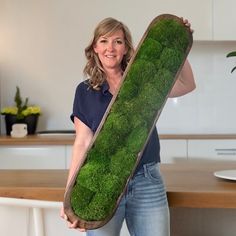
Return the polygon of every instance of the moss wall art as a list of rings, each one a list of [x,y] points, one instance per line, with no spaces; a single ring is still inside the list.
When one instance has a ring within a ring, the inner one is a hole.
[[[65,195],[65,199],[64,203],[65,211],[71,221],[78,221],[78,227],[91,229],[100,227],[106,223],[112,216],[126,187],[128,181],[134,172],[145,146],[165,103],[169,93],[187,56],[192,44],[192,34],[189,28],[184,25],[181,19],[175,16],[166,14],[159,16],[152,21],[137,48],[135,53],[124,74],[124,79],[119,91],[111,103],[96,134],[96,137],[88,152],[83,166],[79,168]]]

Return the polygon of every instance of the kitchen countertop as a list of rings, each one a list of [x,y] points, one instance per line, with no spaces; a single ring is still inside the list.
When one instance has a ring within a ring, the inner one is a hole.
[[[50,134],[44,135],[46,134],[42,135],[27,135],[26,137],[20,138],[12,138],[11,136],[1,135],[0,138],[0,145],[45,145],[72,145],[74,141],[75,137],[75,135],[73,134]]]
[[[184,161],[179,161],[174,164],[162,164],[161,169],[165,180],[169,204],[173,207],[180,207],[203,208],[236,208],[236,181],[221,179],[214,176],[214,172],[216,171],[234,169],[236,170],[236,162],[232,161],[228,161],[190,160],[186,161],[182,160]]]
[[[73,134],[44,134],[42,135],[29,135],[25,137],[21,138],[12,138],[11,136],[1,135],[0,136],[0,145],[72,145],[74,141],[75,135]],[[159,135],[160,139],[236,139],[236,134],[161,134]]]
[[[228,169],[236,169],[236,162],[204,161],[180,161],[173,164],[161,164],[161,168],[166,186],[167,194],[170,207],[212,208],[236,208],[236,181],[225,180],[217,178],[213,175],[214,171]],[[68,170],[0,170],[0,197],[4,197],[41,200],[56,201],[63,201],[64,189],[66,182]]]

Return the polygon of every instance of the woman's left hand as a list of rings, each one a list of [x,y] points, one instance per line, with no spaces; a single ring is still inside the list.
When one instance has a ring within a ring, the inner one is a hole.
[[[181,18],[182,20],[185,25],[185,26],[189,27],[191,32],[193,33],[194,31],[195,30],[191,29],[191,25],[188,20],[183,18],[182,16]]]

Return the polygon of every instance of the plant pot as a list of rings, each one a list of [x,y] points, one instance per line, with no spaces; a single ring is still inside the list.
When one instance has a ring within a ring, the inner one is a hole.
[[[6,135],[10,135],[12,129],[12,125],[18,123],[23,123],[27,124],[27,130],[28,134],[35,134],[36,128],[37,128],[38,116],[40,115],[30,115],[25,117],[25,118],[18,120],[16,116],[17,115],[6,114],[8,115],[5,115],[6,133]]]
[[[36,129],[37,127],[38,119],[39,115],[28,115],[30,116],[26,116],[24,119],[24,123],[28,124],[27,125],[27,128],[28,134],[35,134]]]

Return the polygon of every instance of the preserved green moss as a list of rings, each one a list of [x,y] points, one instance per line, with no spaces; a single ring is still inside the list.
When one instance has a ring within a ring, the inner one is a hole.
[[[77,177],[77,180],[80,185],[87,188],[88,189],[95,192],[100,188],[100,182],[104,175],[105,175],[107,167],[106,163],[102,163],[94,161],[88,161],[81,170]]]
[[[127,139],[127,144],[126,144],[128,149],[131,153],[135,153],[137,155],[141,150],[140,146],[141,147],[143,147],[147,138],[148,132],[148,131],[147,127],[143,126],[139,126],[131,132]]]
[[[119,136],[123,136],[128,133],[129,133],[130,129],[129,121],[129,117],[128,114],[125,114],[117,112],[111,112],[108,118],[104,124],[104,132],[108,132],[112,131],[115,135]]]
[[[116,154],[115,155],[111,157],[110,172],[115,175],[118,176],[121,181],[121,183],[125,183],[127,178],[128,175],[129,177],[130,171],[131,171],[136,160],[136,154],[135,152],[131,152],[129,149],[125,148],[118,150]]]
[[[174,74],[168,70],[164,68],[161,68],[155,76],[154,78],[153,85],[153,86],[157,88],[158,92],[162,94],[162,96],[165,96],[169,91],[169,89],[173,82],[171,78],[173,78]]]
[[[121,189],[123,185],[122,184],[122,179],[117,176],[115,172],[113,174],[113,172],[108,174],[102,179],[101,184],[103,187],[106,193],[111,194],[111,196],[116,192],[121,190],[123,189]]]
[[[146,86],[142,92],[139,97],[139,105],[141,109],[140,110],[140,115],[141,115],[143,119],[145,119],[148,129],[150,129],[157,114],[157,110],[158,111],[156,108],[157,106],[161,108],[161,107],[165,100],[165,98],[162,93],[159,92],[157,88],[150,84],[149,86]],[[150,98],[151,95],[152,97],[152,99],[148,99]],[[147,97],[147,93],[149,94]]]
[[[102,221],[112,214],[118,198],[124,189],[128,179],[132,173],[137,162],[138,155],[143,148],[146,142],[158,112],[161,110],[169,92],[173,85],[175,79],[175,75],[183,61],[186,49],[189,43],[188,32],[182,24],[173,19],[162,19],[153,25],[139,49],[131,65],[114,103],[113,104],[104,124],[91,148],[88,152],[86,162],[80,170],[77,176],[71,195],[71,206],[76,215],[82,219],[88,221]]]
[[[97,140],[94,146],[95,149],[96,147],[97,153],[98,155],[102,155],[109,156],[113,154],[122,144],[122,140],[120,140],[120,136],[118,136],[110,130],[106,129],[101,131],[101,136],[100,134],[98,138],[97,136]]]
[[[77,205],[77,208],[75,209],[80,209],[82,211],[88,206],[91,201],[91,200],[95,194],[96,193],[92,191],[87,188],[82,186],[79,184],[78,184],[74,186],[71,197],[71,204],[76,205]]]
[[[174,21],[171,19],[167,19],[157,23],[156,24],[148,33],[148,38],[151,38],[158,41],[163,47],[174,47],[178,50],[182,52],[185,52],[189,44],[189,38],[187,33],[186,35],[186,30],[184,27],[180,27],[179,22]]]
[[[147,38],[142,45],[139,50],[137,54],[136,59],[140,59],[145,60],[151,62],[149,61],[154,61],[158,59],[159,59],[160,54],[162,50],[162,45],[156,40],[151,38]]]
[[[142,88],[143,84],[149,79],[153,77],[157,72],[155,65],[152,62],[144,60],[138,59],[133,62],[133,63],[128,73],[127,74],[126,78],[121,87],[120,91],[117,98],[123,101],[126,101],[133,98],[137,96]],[[132,86],[131,86],[133,83],[133,89]],[[122,88],[125,87],[125,89]],[[134,92],[131,91],[134,90]]]
[[[179,67],[179,66],[183,60],[184,56],[184,54],[183,53],[179,51],[174,48],[165,48],[162,52],[161,56],[160,57],[161,67],[163,67],[173,73],[177,71]]]
[[[84,211],[88,218],[93,219],[99,219],[104,218],[104,215],[110,214],[115,205],[115,203],[113,199],[115,197],[117,197],[118,193],[116,193],[117,195],[110,193],[108,193],[104,191],[105,192],[97,192],[96,194],[90,203]]]

